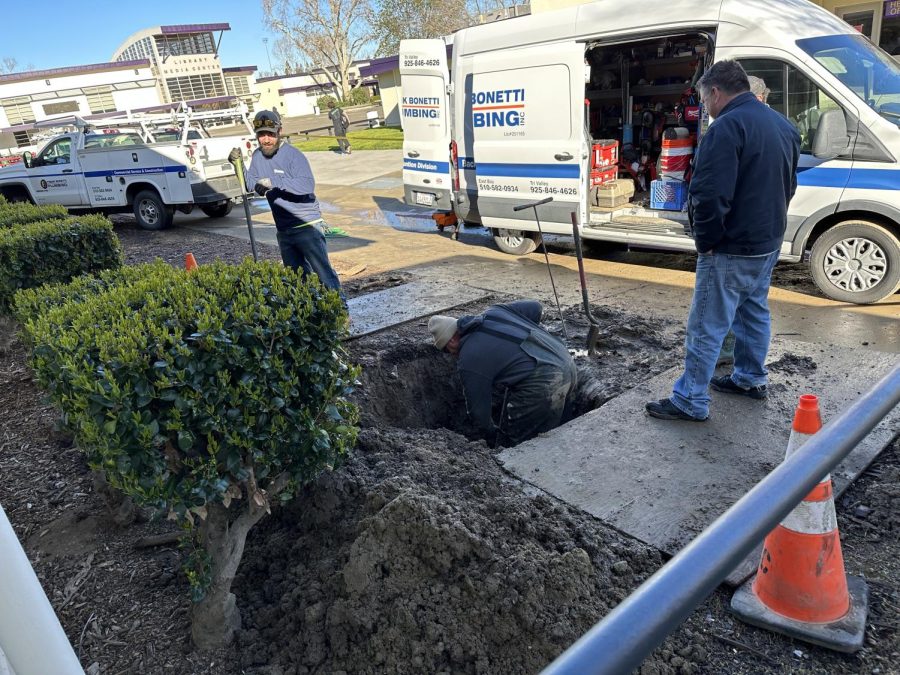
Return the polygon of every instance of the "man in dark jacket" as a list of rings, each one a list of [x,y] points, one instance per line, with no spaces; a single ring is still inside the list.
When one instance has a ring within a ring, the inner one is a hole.
[[[771,274],[779,255],[785,231],[788,205],[797,187],[796,172],[800,149],[800,136],[787,119],[758,100],[752,92],[744,69],[735,60],[715,63],[697,83],[701,99],[714,119],[699,146],[689,191],[691,220],[698,257],[693,300],[687,324],[685,371],[675,384],[670,398],[646,403],[648,414],[663,419],[702,421],[708,417],[710,400],[708,388],[761,400],[767,397],[767,372],[764,364],[770,342],[770,317],[767,300]],[[734,366],[731,375],[712,378],[716,361],[729,327],[735,332]]]
[[[459,319],[437,315],[430,317],[429,326],[436,347],[458,357],[458,370],[465,394],[468,412],[472,421],[491,443],[513,445],[558,426],[562,420],[567,401],[574,392],[577,381],[575,364],[564,344],[539,326],[542,310],[541,304],[531,299],[492,306],[480,316],[465,316]],[[492,416],[492,393],[496,390],[503,395],[505,406],[501,412],[500,425],[495,425]]]

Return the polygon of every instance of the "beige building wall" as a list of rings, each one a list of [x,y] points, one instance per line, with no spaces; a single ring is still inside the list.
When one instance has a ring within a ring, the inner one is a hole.
[[[400,105],[400,98],[402,93],[400,85],[400,77],[399,69],[377,75],[381,100],[382,112],[385,126],[401,126]]]

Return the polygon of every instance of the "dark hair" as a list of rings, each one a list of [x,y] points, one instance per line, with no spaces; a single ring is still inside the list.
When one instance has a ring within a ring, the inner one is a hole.
[[[697,83],[697,89],[701,92],[701,96],[715,87],[727,95],[734,95],[750,91],[750,86],[747,74],[739,63],[733,60],[724,60],[715,63],[707,70]]]

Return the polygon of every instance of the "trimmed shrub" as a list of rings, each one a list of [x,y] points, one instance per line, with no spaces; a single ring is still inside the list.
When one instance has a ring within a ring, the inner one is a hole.
[[[0,194],[0,229],[35,222],[68,218],[68,210],[62,205],[36,205],[26,202],[9,202]]]
[[[371,97],[367,89],[363,87],[358,87],[351,90],[347,99],[347,105],[362,105],[367,104],[371,101]]]
[[[335,96],[328,94],[321,96],[317,98],[317,105],[320,111],[327,112],[329,107],[329,103],[333,102],[336,106],[338,104],[338,100]]]
[[[198,545],[189,562],[188,576],[195,591],[192,633],[197,646],[212,647],[230,641],[241,620],[230,588],[250,529],[269,510],[273,500],[289,500],[298,486],[337,464],[355,442],[358,411],[348,398],[358,375],[340,344],[348,323],[339,295],[279,264],[247,261],[236,267],[216,262],[189,273],[159,263],[103,274],[99,278],[20,295],[19,312],[34,312],[23,327],[32,349],[32,365],[93,467],[103,471],[109,483],[142,504],[162,509],[192,532]]]
[[[38,288],[25,289],[16,293],[13,300],[13,314],[18,321],[25,325],[30,319],[42,316],[51,310],[66,304],[76,304],[116,286],[131,284],[151,274],[165,274],[172,271],[172,267],[158,258],[154,263],[132,266],[126,266],[104,270],[94,275],[87,274],[77,277],[69,282],[59,282],[46,284]],[[24,336],[27,340],[29,334],[25,332]]]
[[[9,312],[13,296],[18,290],[38,287],[46,283],[68,281],[80,275],[121,266],[123,257],[121,247],[108,219],[97,214],[56,220],[30,223],[14,227],[0,229],[0,314]]]

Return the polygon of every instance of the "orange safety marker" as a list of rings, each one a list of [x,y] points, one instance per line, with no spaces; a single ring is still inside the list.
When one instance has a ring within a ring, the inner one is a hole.
[[[761,560],[755,577],[738,589],[732,600],[731,609],[746,622],[842,652],[855,652],[862,648],[868,604],[868,588],[863,580],[845,574],[834,503],[831,478],[828,474],[766,538]],[[786,454],[790,456],[822,426],[817,397],[807,394],[800,397]]]
[[[193,254],[189,252],[185,256],[185,269],[188,271],[192,271],[198,268],[198,264]]]

